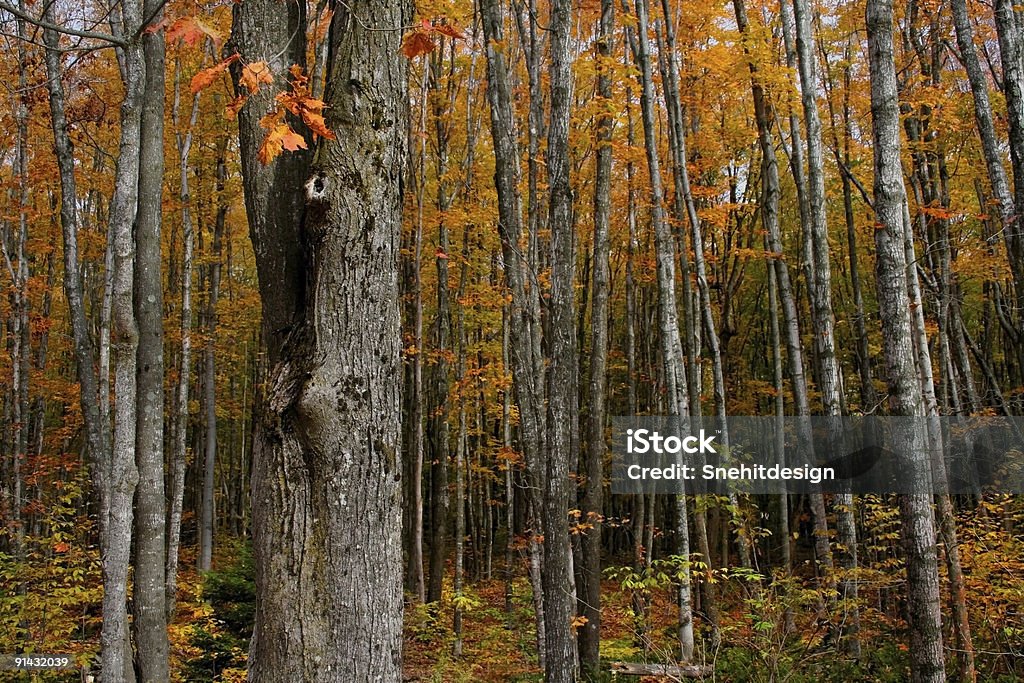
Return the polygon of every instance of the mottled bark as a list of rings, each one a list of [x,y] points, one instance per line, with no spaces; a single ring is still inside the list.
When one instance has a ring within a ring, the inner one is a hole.
[[[487,89],[495,163],[494,180],[498,198],[498,232],[501,241],[504,273],[511,295],[509,316],[511,369],[519,414],[520,443],[526,462],[528,484],[533,491],[542,490],[544,483],[546,449],[543,365],[539,344],[541,323],[538,283],[530,278],[534,261],[530,254],[522,219],[522,200],[519,188],[521,172],[508,64],[504,51],[497,48],[505,41],[502,7],[498,0],[481,0],[480,8],[487,62]],[[545,589],[540,582],[543,559],[535,536],[531,539],[530,571],[533,587],[539,658],[546,671],[546,650]],[[536,520],[539,503],[532,494],[528,505],[531,518]]]
[[[647,0],[635,0],[637,30],[628,32],[632,52],[638,68],[641,88],[641,114],[650,182],[651,204],[651,222],[655,240],[656,273],[658,286],[658,321],[661,344],[662,368],[664,373],[669,414],[678,418],[688,417],[690,411],[685,362],[680,335],[675,290],[675,241],[664,215],[664,194],[656,134],[656,103],[648,33],[650,21]],[[681,659],[686,661],[692,658],[694,649],[691,586],[689,564],[683,564],[678,592],[679,616],[677,628]],[[686,502],[676,505],[677,554],[685,558],[690,556]],[[695,253],[702,248],[695,240]],[[678,172],[685,172],[685,165]],[[684,183],[684,193],[688,193]]]
[[[136,540],[133,585],[133,626],[135,637],[138,680],[147,683],[158,683],[169,680],[167,618],[165,596],[165,572],[166,556],[165,537],[166,511],[164,481],[164,377],[163,292],[161,236],[163,211],[165,43],[163,31],[145,33],[142,38],[146,76],[141,117],[141,137],[138,185],[138,209],[134,232],[136,251],[134,306],[138,327],[137,370],[137,416],[135,456],[140,478],[136,496]],[[158,23],[163,16],[161,0],[145,0],[143,7],[144,16]]]
[[[544,496],[544,567],[546,658],[545,680],[551,683],[576,679],[576,642],[571,625],[575,614],[575,582],[569,532],[568,512],[573,498],[574,485],[570,475],[575,466],[577,441],[574,432],[578,423],[578,355],[575,323],[575,258],[572,189],[570,185],[569,130],[573,80],[570,47],[572,23],[572,0],[552,0],[549,23],[550,35],[549,67],[550,111],[546,156],[549,198],[548,225],[551,233],[550,294],[548,305],[550,337],[547,341],[548,358],[548,444]]]
[[[226,139],[218,144],[215,184],[216,207],[209,264],[207,268],[206,344],[203,350],[202,401],[205,427],[200,510],[198,525],[199,534],[198,567],[201,572],[211,570],[216,524],[215,478],[218,447],[218,436],[216,406],[216,363],[215,348],[218,318],[217,308],[220,294],[222,247],[228,206],[223,195],[226,178]]]
[[[398,260],[407,124],[407,67],[396,28],[410,23],[411,7],[404,1],[350,3],[334,15],[327,73],[326,125],[337,132],[337,140],[319,140],[314,166],[308,154],[285,155],[262,167],[255,157],[263,136],[258,121],[268,111],[290,63],[303,63],[304,6],[255,0],[235,6],[233,42],[245,61],[268,60],[279,81],[247,103],[239,115],[244,187],[258,265],[271,373],[258,413],[253,459],[252,490],[257,596],[256,623],[250,654],[250,681],[400,681],[402,608],[400,454],[400,338],[398,294]]]
[[[904,218],[907,200],[900,162],[900,124],[893,42],[893,8],[890,0],[870,0],[866,11],[869,52],[875,169],[874,208],[876,219],[875,241],[877,250],[876,277],[891,414],[899,416],[924,417],[924,406],[915,364],[904,238]],[[918,492],[899,496],[902,532],[907,568],[911,667],[914,681],[920,683],[938,683],[945,680],[934,520],[930,496],[923,487],[928,483],[928,465],[925,447],[915,433],[902,443],[896,444],[915,483],[922,487]]]
[[[578,630],[581,666],[586,673],[595,675],[599,668],[600,624],[601,537],[602,533],[604,462],[606,447],[604,431],[606,412],[605,403],[609,325],[610,253],[610,232],[612,165],[612,137],[613,121],[610,114],[602,114],[597,122],[594,200],[593,283],[591,317],[592,334],[589,373],[589,402],[586,432],[586,459],[581,510],[584,529],[581,535],[582,561],[578,574],[581,578],[578,613],[587,620]],[[601,0],[600,32],[596,46],[599,60],[598,96],[610,104],[613,94],[609,60],[613,51],[614,0]]]

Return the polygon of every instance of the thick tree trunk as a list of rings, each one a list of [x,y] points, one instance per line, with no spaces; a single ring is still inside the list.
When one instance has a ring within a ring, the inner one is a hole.
[[[899,113],[893,42],[893,8],[890,0],[870,0],[867,6],[867,21],[875,165],[874,206],[877,222],[875,238],[877,252],[876,279],[890,397],[890,412],[896,416],[924,417],[924,407],[915,364],[904,240],[904,217],[907,201],[900,162]],[[930,494],[922,491],[900,496],[900,509],[908,578],[908,611],[910,619],[910,648],[913,679],[918,683],[938,683],[945,680],[934,520]],[[927,459],[920,440],[911,435],[908,443],[899,444],[915,483],[920,486],[928,482]]]
[[[142,38],[146,73],[144,100],[141,118],[141,137],[138,188],[138,211],[135,227],[136,258],[134,304],[138,327],[136,460],[139,476],[137,495],[135,564],[133,582],[133,606],[139,680],[145,683],[158,683],[169,680],[167,617],[165,595],[165,546],[166,512],[164,481],[164,384],[163,293],[161,227],[163,210],[165,42],[163,31],[144,34]],[[145,0],[143,13],[158,23],[162,18],[162,3],[158,0]]]
[[[250,653],[250,679],[263,682],[400,681],[402,609],[400,455],[400,335],[397,279],[407,110],[407,68],[396,27],[409,24],[412,9],[405,1],[351,3],[335,15],[332,26],[326,118],[338,141],[320,140],[315,168],[307,154],[286,155],[262,167],[255,156],[263,138],[259,124],[291,63],[303,63],[304,6],[257,0],[236,5],[233,41],[245,61],[268,60],[278,85],[251,97],[239,115],[245,194],[263,294],[264,326],[272,372],[258,418],[253,457],[252,492],[257,594],[256,626]]]

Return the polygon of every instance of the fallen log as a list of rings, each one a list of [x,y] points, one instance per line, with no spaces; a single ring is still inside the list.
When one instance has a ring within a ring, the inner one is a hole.
[[[697,665],[679,665],[655,663],[621,662],[613,662],[610,667],[611,673],[629,676],[666,676],[679,679],[686,678],[702,678],[711,674],[712,667]]]

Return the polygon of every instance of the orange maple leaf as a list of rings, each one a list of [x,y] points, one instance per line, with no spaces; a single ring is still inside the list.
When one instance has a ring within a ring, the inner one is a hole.
[[[225,117],[229,120],[235,120],[239,112],[246,102],[248,98],[248,95],[242,94],[237,97],[225,106]]]
[[[279,123],[270,130],[258,153],[258,158],[262,164],[267,165],[273,161],[283,150],[294,151],[308,148],[305,139],[300,135],[294,132],[287,123]]]
[[[401,50],[408,59],[413,59],[417,57],[428,53],[434,50],[436,45],[425,30],[418,28],[406,35],[403,41]]]
[[[259,61],[248,64],[243,67],[239,82],[240,86],[247,88],[250,94],[256,93],[262,83],[273,84],[273,75],[269,66],[266,61]]]
[[[232,63],[240,59],[240,55],[236,52],[235,54],[213,66],[199,72],[191,79],[190,89],[193,94],[197,93],[211,85],[221,73],[225,72]]]
[[[216,31],[195,16],[177,18],[169,27],[166,34],[166,41],[171,44],[180,39],[191,48],[199,45],[205,37],[209,37],[218,46],[221,41],[221,35]]]

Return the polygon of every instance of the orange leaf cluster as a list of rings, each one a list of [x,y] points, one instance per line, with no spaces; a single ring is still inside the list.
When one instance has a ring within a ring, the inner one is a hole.
[[[264,83],[269,84],[273,83],[273,75],[267,62],[263,61],[259,61],[248,64],[243,67],[241,76],[238,83],[252,94],[258,91],[260,84]]]
[[[262,164],[267,165],[283,151],[295,151],[309,148],[304,138],[293,130],[283,119],[283,111],[275,110],[261,120],[260,125],[269,131],[258,153],[258,158]]]
[[[335,140],[335,135],[326,125],[322,112],[325,105],[323,101],[312,97],[308,78],[299,66],[294,65],[289,69],[292,76],[292,87],[290,91],[281,93],[277,96],[276,101],[289,112],[304,122],[314,135],[328,139]]]
[[[437,46],[433,39],[434,36],[441,36],[456,39],[464,39],[462,32],[446,19],[432,20],[423,19],[422,23],[404,36],[401,51],[410,60],[433,51]]]
[[[178,18],[168,27],[166,35],[166,42],[173,43],[180,40],[190,47],[196,47],[200,45],[204,38],[210,38],[215,45],[220,45],[222,36],[196,16]],[[145,29],[154,32],[163,26],[157,25]]]
[[[231,64],[240,59],[240,55],[237,53],[220,62],[199,72],[191,79],[190,89],[193,94],[197,93],[211,85],[221,73],[224,73]]]

